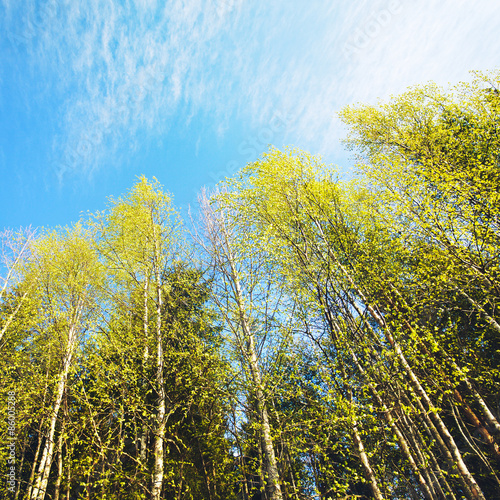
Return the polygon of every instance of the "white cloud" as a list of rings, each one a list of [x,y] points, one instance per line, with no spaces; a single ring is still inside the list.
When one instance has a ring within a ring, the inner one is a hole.
[[[341,132],[335,114],[343,105],[357,101],[371,101],[402,91],[408,85],[434,79],[441,83],[466,78],[468,69],[492,69],[498,62],[500,43],[497,33],[500,6],[495,0],[481,2],[440,0],[380,0],[345,3],[288,1],[275,2],[232,0],[172,0],[166,3],[143,0],[122,5],[112,0],[48,0],[54,8],[43,14],[38,3],[29,1],[23,6],[14,7],[11,1],[2,0],[7,22],[13,24],[15,8],[22,28],[29,31],[27,47],[33,70],[59,98],[60,133],[53,141],[55,167],[60,176],[79,169],[85,174],[134,148],[139,133],[144,132],[158,136],[167,132],[172,119],[181,111],[186,122],[200,112],[212,117],[214,130],[223,136],[233,120],[245,120],[256,129],[265,125],[276,111],[295,116],[287,125],[284,141],[330,155],[338,150],[337,140]]]
[[[344,105],[359,101],[376,103],[378,99],[404,91],[408,86],[433,80],[441,84],[470,78],[468,71],[475,69],[494,69],[499,64],[500,40],[496,34],[499,28],[500,4],[494,1],[475,2],[471,1],[431,0],[412,2],[401,0],[382,0],[370,2],[352,2],[351,6],[332,9],[326,20],[319,7],[312,17],[317,20],[312,29],[297,30],[297,36],[302,43],[288,60],[283,57],[273,65],[268,66],[257,74],[253,88],[263,88],[262,92],[255,92],[250,95],[258,103],[272,102],[273,106],[291,110],[297,118],[295,123],[288,127],[287,139],[296,144],[332,155],[341,149],[338,140],[343,132],[334,114]],[[289,17],[283,17],[283,23],[289,22]],[[295,26],[301,26],[296,19]]]

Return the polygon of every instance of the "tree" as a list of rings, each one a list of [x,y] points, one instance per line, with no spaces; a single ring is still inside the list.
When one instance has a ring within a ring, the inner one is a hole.
[[[10,303],[4,299],[8,291],[15,289],[21,278],[23,265],[29,258],[30,244],[34,237],[35,232],[31,228],[27,228],[16,233],[11,230],[4,230],[0,235],[1,260],[0,264],[3,276],[0,276],[0,301],[4,301],[5,304]],[[5,309],[0,329],[0,350],[3,345],[3,338],[5,334],[25,300],[29,299],[31,288],[25,281],[20,297],[12,303],[9,310]]]
[[[439,331],[455,329],[457,339],[450,342],[450,334],[441,336],[446,343],[447,358],[451,371],[468,394],[474,409],[470,408],[456,388],[454,396],[468,420],[474,425],[498,461],[498,445],[496,437],[500,432],[499,423],[493,411],[493,394],[498,383],[496,364],[486,352],[480,353],[483,346],[491,353],[496,351],[500,332],[498,316],[499,284],[499,203],[498,150],[500,143],[498,116],[500,105],[498,72],[487,75],[478,73],[472,84],[461,84],[448,94],[434,85],[419,87],[379,107],[365,106],[346,108],[341,115],[351,130],[347,145],[359,152],[359,166],[368,184],[381,200],[376,207],[376,216],[385,221],[404,239],[409,252],[419,257],[417,285],[411,295],[406,294],[404,308],[413,310],[413,316],[422,326],[433,327]],[[476,354],[474,362],[467,363],[463,353],[472,348]],[[433,316],[439,318],[438,322],[428,319]],[[421,297],[427,295],[423,306]],[[464,311],[470,311],[466,320]]]
[[[347,367],[354,365],[365,380],[372,395],[372,403],[386,419],[390,430],[395,435],[420,488],[429,499],[442,494],[440,490],[433,492],[435,481],[426,462],[426,453],[436,464],[443,459],[446,467],[457,479],[456,487],[469,498],[484,498],[478,483],[465,461],[456,439],[464,435],[449,418],[449,414],[438,409],[452,382],[449,374],[450,352],[440,344],[444,358],[428,347],[437,345],[427,325],[421,324],[415,330],[413,312],[401,307],[407,295],[408,280],[418,272],[418,263],[409,259],[411,252],[387,220],[373,217],[373,209],[381,200],[365,190],[335,182],[316,159],[305,154],[273,150],[261,160],[247,167],[234,185],[239,205],[260,229],[256,239],[272,238],[275,243],[275,262],[285,270],[284,281],[303,295],[305,303],[313,301],[324,316],[326,327],[337,353],[337,378],[346,381]],[[362,461],[366,477],[375,495],[381,496],[374,469],[358,447],[360,435],[353,420],[352,436]],[[390,407],[395,404],[400,408],[408,407],[412,410],[399,418],[408,421],[406,429],[394,425]],[[436,379],[424,367],[432,364],[444,383],[436,391]],[[439,472],[440,489],[451,491],[445,473]],[[376,387],[382,382],[391,389],[383,394]],[[429,450],[429,437],[435,440],[435,450]],[[481,453],[472,445],[471,450],[481,458]],[[451,362],[454,371],[460,369],[456,362]],[[339,347],[346,344],[351,347],[347,351]],[[394,400],[395,394],[404,394],[404,402],[399,396]],[[372,366],[375,361],[377,368],[374,375]],[[394,368],[398,376],[394,381]],[[365,362],[370,370],[362,367]]]
[[[230,496],[231,483],[215,482],[214,478],[230,477],[228,444],[224,436],[225,404],[222,389],[226,375],[224,365],[218,356],[219,342],[214,318],[206,306],[208,287],[200,271],[195,271],[187,262],[187,255],[182,252],[183,240],[179,218],[173,207],[170,195],[166,194],[158,183],[141,178],[126,197],[111,201],[109,210],[95,215],[92,224],[97,230],[97,247],[108,273],[108,305],[107,322],[95,348],[102,366],[114,367],[110,383],[116,389],[116,397],[109,394],[108,399],[128,400],[118,411],[121,440],[115,444],[123,461],[121,474],[133,481],[142,495],[157,499],[162,496],[218,498]],[[123,497],[131,492],[120,492]],[[152,488],[145,487],[149,480]],[[117,483],[111,480],[110,487]]]
[[[154,473],[152,479],[151,497],[155,500],[160,498],[164,479],[164,445],[166,424],[172,409],[167,410],[167,405],[164,382],[164,356],[165,342],[162,311],[163,305],[163,277],[168,267],[173,264],[177,256],[179,241],[179,219],[173,208],[170,195],[163,192],[157,181],[149,183],[143,176],[126,198],[111,202],[112,207],[108,214],[97,214],[96,220],[97,226],[101,229],[99,237],[99,247],[101,254],[112,266],[116,279],[120,281],[124,280],[143,290],[144,303],[143,316],[143,330],[144,362],[147,366],[151,354],[149,342],[149,303],[153,304],[155,320],[153,330],[155,334],[154,354],[155,358],[156,381],[154,388],[157,400],[154,435]],[[145,449],[145,430],[141,440],[141,447]]]
[[[280,477],[272,435],[266,378],[263,372],[259,355],[263,350],[267,335],[272,328],[272,312],[277,310],[280,303],[280,294],[270,290],[274,284],[263,254],[253,248],[248,237],[243,231],[250,229],[238,226],[238,213],[227,204],[222,194],[215,194],[210,200],[204,192],[200,198],[201,212],[200,232],[196,235],[198,242],[203,249],[213,274],[213,282],[217,286],[213,297],[226,328],[231,332],[232,343],[236,348],[243,372],[249,376],[249,380],[244,385],[251,420],[258,425],[258,441],[262,447],[262,473],[260,477],[265,493],[270,500],[279,500],[283,498],[280,483]],[[259,349],[256,339],[256,334],[260,329],[263,340]]]
[[[50,412],[42,426],[45,435],[40,434],[38,438],[43,445],[34,477],[34,483],[28,495],[31,499],[41,500],[45,498],[54,455],[56,427],[61,419],[60,412],[75,354],[82,336],[91,324],[95,306],[100,278],[99,266],[91,245],[89,234],[80,224],[66,230],[59,234],[53,232],[37,239],[32,246],[33,256],[25,270],[25,279],[29,282],[36,281],[35,293],[39,294],[39,304],[44,314],[38,315],[38,334],[47,340],[54,366],[53,379],[49,381],[49,396],[48,401]]]

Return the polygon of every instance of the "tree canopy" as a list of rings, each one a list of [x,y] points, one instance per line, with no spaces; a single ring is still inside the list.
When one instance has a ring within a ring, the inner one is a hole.
[[[2,232],[2,279],[0,297],[0,428],[6,444],[0,449],[1,495],[18,499],[159,499],[259,500],[359,498],[392,499],[454,499],[483,500],[500,497],[500,244],[500,74],[491,72],[446,91],[433,84],[415,87],[383,104],[349,106],[339,114],[349,130],[345,145],[355,154],[357,176],[348,182],[339,180],[338,171],[318,157],[294,148],[271,149],[211,192],[203,191],[189,230],[159,181],[142,178],[121,198],[110,199],[106,208],[66,228]]]

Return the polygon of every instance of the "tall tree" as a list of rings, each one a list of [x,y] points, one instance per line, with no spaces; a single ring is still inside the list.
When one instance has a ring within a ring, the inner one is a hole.
[[[413,419],[419,414],[424,417],[423,423],[436,441],[438,453],[442,454],[448,467],[456,474],[461,488],[468,498],[484,498],[476,479],[465,462],[457,442],[457,434],[446,413],[438,410],[437,402],[446,392],[446,385],[436,392],[436,380],[421,368],[432,350],[424,350],[423,337],[429,338],[430,331],[423,325],[417,333],[411,323],[414,319],[408,311],[398,310],[389,293],[399,293],[398,298],[406,295],[404,279],[408,272],[408,251],[390,225],[373,217],[372,213],[374,198],[370,195],[335,182],[316,159],[302,153],[274,151],[246,169],[236,184],[239,191],[240,206],[260,225],[260,234],[266,237],[273,234],[279,262],[292,264],[284,277],[296,288],[306,290],[322,310],[334,341],[339,328],[335,328],[336,317],[340,314],[343,321],[349,320],[353,314],[363,322],[358,328],[363,332],[368,351],[360,352],[359,356],[380,360],[379,367],[385,371],[392,370],[396,361],[404,381],[404,391],[416,407]],[[429,481],[420,474],[415,459],[417,451],[413,450],[414,456],[406,455],[425,494],[430,497]],[[374,494],[379,496],[377,482],[367,461],[362,461]],[[444,372],[446,368],[443,360],[434,355],[434,363]],[[383,401],[373,392],[374,403],[385,411]],[[352,344],[353,350],[359,349],[359,340]],[[353,440],[357,443],[358,437],[353,426]],[[409,450],[398,435],[403,450]],[[445,476],[440,479],[446,489]],[[420,354],[415,353],[417,341]],[[349,363],[354,362],[352,351]]]
[[[259,354],[263,349],[256,341],[256,330],[261,329],[264,343],[271,326],[269,320],[280,302],[280,294],[276,295],[270,290],[273,284],[272,277],[263,254],[255,250],[244,231],[248,229],[238,225],[238,213],[225,203],[223,193],[215,194],[210,200],[204,192],[200,198],[201,210],[201,221],[198,241],[203,249],[214,274],[214,283],[217,287],[213,297],[227,329],[231,332],[234,345],[239,353],[242,369],[249,374],[250,382],[245,389],[253,419],[257,423],[262,447],[262,481],[267,498],[274,500],[282,499],[279,471],[273,439],[270,417],[268,389]]]
[[[156,500],[161,497],[164,479],[164,446],[166,425],[172,409],[167,409],[164,374],[164,351],[166,343],[163,314],[164,278],[166,270],[178,258],[179,238],[179,219],[173,207],[170,195],[163,192],[162,188],[155,179],[152,184],[142,177],[125,199],[111,200],[111,209],[106,214],[97,214],[96,223],[100,229],[99,240],[99,249],[103,257],[114,271],[115,279],[129,284],[128,293],[130,297],[130,285],[137,289],[143,290],[143,329],[144,363],[148,365],[150,356],[154,356],[155,370],[155,379],[154,389],[157,399],[154,432],[154,470],[151,489],[151,499]],[[150,304],[152,304],[154,319],[153,329],[155,338],[154,345],[149,343],[150,319]],[[146,437],[144,429],[141,439],[141,446],[144,454]]]
[[[15,289],[19,283],[23,276],[22,269],[25,262],[29,260],[30,252],[30,245],[35,235],[35,231],[29,228],[16,232],[9,230],[4,230],[0,235],[0,267],[1,271],[0,280],[0,301],[6,304],[10,303],[6,299],[6,294]],[[18,289],[19,298],[11,303],[11,308],[4,311],[0,328],[0,351],[3,345],[3,338],[9,327],[22,306],[24,301],[29,299],[33,283],[29,283],[24,281],[22,289]]]
[[[498,152],[500,138],[498,121],[500,77],[498,73],[478,74],[472,83],[459,85],[451,92],[445,92],[434,85],[419,87],[379,107],[365,106],[346,108],[341,115],[351,130],[347,145],[358,152],[359,166],[368,184],[381,200],[377,205],[375,215],[384,221],[388,221],[420,263],[416,272],[419,284],[412,293],[385,299],[413,318],[420,336],[425,328],[433,328],[441,334],[426,337],[427,347],[418,347],[425,352],[443,350],[448,371],[461,387],[455,386],[453,396],[467,420],[476,428],[490,449],[489,453],[498,461],[498,447],[499,423],[494,411],[494,394],[498,383],[497,360],[490,357],[496,351],[500,333],[498,313],[499,289],[499,201]],[[465,354],[471,350],[475,353],[473,361]]]
[[[56,427],[61,417],[60,412],[75,354],[83,335],[92,322],[100,279],[100,269],[91,244],[89,233],[79,224],[59,234],[54,232],[38,239],[32,246],[33,257],[26,270],[28,280],[34,274],[37,284],[37,288],[43,313],[40,326],[41,333],[51,337],[50,343],[54,353],[56,368],[52,385],[53,394],[49,401],[50,412],[44,425],[44,436],[39,436],[43,443],[30,496],[33,500],[43,500],[46,495],[56,441]]]

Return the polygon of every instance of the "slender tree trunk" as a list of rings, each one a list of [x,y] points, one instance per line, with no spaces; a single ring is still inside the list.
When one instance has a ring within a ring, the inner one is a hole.
[[[261,420],[262,443],[265,467],[266,472],[264,480],[267,492],[268,491],[270,500],[278,500],[282,498],[281,488],[279,482],[279,474],[273,445],[271,437],[271,430],[265,397],[254,347],[253,336],[250,336],[248,351],[249,349],[250,367],[255,388],[255,392],[257,403],[257,409],[259,417]]]
[[[480,488],[464,462],[461,454],[451,434],[437,412],[427,393],[421,385],[407,361],[398,344],[394,342],[394,348],[417,393],[425,403],[431,419],[436,426],[452,455],[453,460],[465,481],[470,491],[473,499],[486,500]],[[393,337],[389,333],[389,338]]]
[[[175,500],[181,500],[182,498],[183,477],[184,462],[185,461],[182,461],[180,467],[180,472],[179,470],[180,476],[180,481],[178,487],[176,488],[177,490],[175,497],[176,497]]]
[[[207,467],[205,459],[203,455],[198,435],[196,438],[196,443],[199,455],[203,470],[203,474],[205,482],[205,485],[207,489],[208,497],[206,500],[212,500],[213,498],[212,489]],[[190,419],[192,425],[194,424],[192,415]]]
[[[42,424],[41,422],[38,431],[38,440],[37,447],[34,458],[29,481],[29,484],[26,496],[27,499],[31,499],[31,495],[34,484],[34,480],[40,452],[43,440],[42,433]]]
[[[239,458],[240,466],[242,473],[241,483],[243,500],[249,500],[250,496],[248,485],[248,478],[246,462],[243,447],[239,438],[238,434],[235,429],[233,433],[235,438],[236,445],[239,451]],[[232,406],[232,411],[233,419],[236,426],[236,419],[234,406]]]
[[[42,436],[42,430],[46,422],[42,418],[39,424],[37,435],[38,434],[37,447],[31,469],[30,477],[27,491],[25,497],[26,499],[30,500],[32,492],[34,485],[34,481],[35,477],[40,453],[44,439]],[[47,366],[45,376],[45,383],[43,396],[42,401],[42,407],[45,407],[48,393],[49,383],[49,369],[50,363],[47,363]]]
[[[381,409],[386,421],[397,438],[403,452],[410,465],[412,471],[417,479],[424,497],[429,500],[434,500],[436,494],[431,491],[430,487],[422,475],[418,466],[411,452],[407,441],[396,424],[396,420],[381,398],[375,386],[369,381],[354,352],[349,348],[354,361],[358,369],[365,379],[378,405]]]
[[[443,491],[439,482],[433,470],[427,464],[427,460],[420,449],[420,444],[424,447],[429,455],[434,468],[438,473],[448,491],[448,496],[453,499],[455,498],[453,493],[442,472],[436,460],[432,451],[426,447],[422,437],[418,429],[414,429],[414,423],[409,418],[404,411],[400,411],[397,420],[399,421],[394,423],[402,434],[406,431],[408,438],[408,444],[410,448],[414,450],[418,461],[421,465],[427,484],[433,495],[437,495],[441,498],[448,498]],[[426,426],[426,431],[431,440],[435,439],[440,446],[442,451],[453,468],[452,456],[436,429],[430,420],[421,403],[417,401],[419,405],[420,414],[415,408],[403,390],[394,390],[392,384],[389,386],[394,395],[394,400],[398,402],[401,400],[397,393],[402,394],[406,404],[415,414],[419,414],[423,421],[428,423],[429,427]],[[375,377],[375,383],[377,383],[377,377]],[[398,428],[401,423],[402,429]],[[435,487],[440,491],[436,492]],[[378,354],[376,354],[377,359],[379,359]]]
[[[19,474],[22,474],[22,471],[25,458],[27,443],[29,439],[29,438],[28,434],[23,440],[23,444],[21,458],[18,468]],[[14,500],[17,500],[19,497],[21,485],[21,481],[19,479],[16,483],[16,489],[14,497]]]
[[[60,494],[60,489],[62,480],[63,470],[63,439],[64,429],[62,429],[59,436],[58,443],[58,457],[57,461],[58,469],[55,485],[54,500],[59,500]]]
[[[39,466],[37,476],[34,487],[31,493],[31,500],[44,500],[52,463],[54,444],[55,429],[66,386],[68,374],[70,369],[73,355],[76,344],[77,334],[76,324],[70,325],[66,352],[64,357],[62,370],[59,376],[59,381],[57,386],[56,399],[52,411],[50,422],[49,432],[46,439],[42,456]]]
[[[484,417],[486,422],[491,429],[494,434],[496,435],[500,434],[500,424],[493,414],[488,406],[484,400],[471,383],[467,376],[462,378],[467,388],[470,392],[476,401],[483,412]],[[486,441],[490,441],[489,437]]]
[[[272,439],[266,400],[254,343],[254,337],[247,320],[243,304],[243,297],[239,280],[236,271],[231,253],[228,252],[234,286],[235,290],[241,328],[242,328],[244,341],[246,345],[242,346],[244,350],[245,357],[249,364],[256,397],[258,415],[261,420],[261,424],[263,448],[265,458],[266,474],[265,481],[270,500],[282,500],[282,494],[279,482],[279,474]]]
[[[461,454],[452,436],[440,417],[430,398],[413,371],[402,351],[400,346],[395,340],[389,331],[384,319],[367,300],[363,293],[355,284],[352,278],[341,265],[343,273],[353,287],[359,297],[363,302],[372,317],[377,323],[383,332],[387,340],[393,348],[413,387],[420,400],[424,402],[427,408],[422,409],[429,416],[435,425],[447,447],[451,453],[452,459],[463,478],[466,484],[470,498],[481,500],[486,500],[479,486],[465,464]],[[358,306],[353,303],[354,308]]]
[[[143,328],[145,345],[143,357],[143,374],[145,375],[147,371],[149,356],[149,309],[148,305],[149,293],[149,276],[146,276],[144,287],[144,305]],[[140,457],[141,465],[145,468],[147,457],[147,440],[148,430],[147,423],[144,421],[140,434]]]
[[[289,449],[288,443],[283,438],[281,439],[282,455],[283,459],[287,464],[290,471],[290,477],[292,489],[293,497],[298,500],[298,496],[296,483],[295,479],[291,455]],[[278,429],[281,429],[281,423],[278,411],[276,409],[274,403],[272,403],[274,412],[275,412]],[[292,498],[285,488],[283,492],[284,498]],[[285,467],[283,467],[283,476],[285,476]]]
[[[412,383],[410,392],[416,403],[418,411],[413,405],[404,389],[401,392],[406,404],[410,406],[413,410],[414,414],[418,415],[422,420],[430,439],[434,439],[438,445],[440,450],[453,470],[456,466],[453,455],[436,426],[431,419],[429,415],[430,412],[425,408],[417,391],[416,392]],[[371,334],[375,342],[378,341],[377,337],[370,324],[365,319],[357,304],[353,301],[352,306],[359,316],[362,318],[367,329]],[[472,494],[466,481],[462,474],[459,474],[459,478],[465,491],[467,491],[470,496]],[[380,360],[378,353],[374,350],[373,354]],[[441,472],[441,475],[448,488],[449,488],[448,484],[444,478],[444,476]],[[436,470],[440,470],[436,462],[435,464]]]
[[[396,424],[391,412],[381,398],[375,386],[370,380],[360,363],[354,351],[347,341],[348,351],[358,370],[365,380],[377,403],[383,414],[386,421],[397,438],[403,452],[408,461],[413,472],[418,481],[423,494],[429,500],[433,500],[435,496],[421,473],[419,468],[411,452],[406,440]],[[341,329],[333,317],[331,311],[325,303],[323,297],[319,296],[320,301],[323,305],[325,311],[325,315],[334,341],[337,347],[340,342]]]
[[[71,461],[69,455],[67,451],[67,476],[66,495],[66,500],[70,500],[71,486]]]
[[[455,389],[453,393],[455,399],[459,404],[465,415],[467,419],[476,429],[483,438],[485,442],[488,446],[492,454],[497,461],[500,462],[500,452],[499,447],[489,432],[468,405],[464,401],[462,397],[459,392]]]
[[[161,277],[159,266],[159,250],[157,246],[156,253],[156,298],[157,302],[156,317],[157,362],[156,371],[156,383],[158,395],[156,422],[156,428],[154,444],[154,466],[152,492],[151,496],[152,500],[160,500],[163,485],[164,469],[164,442],[166,423],[166,398],[164,382],[163,365],[163,349],[162,326],[162,300]]]
[[[256,400],[257,412],[261,429],[263,451],[265,458],[265,476],[266,490],[270,500],[282,500],[283,496],[281,490],[279,473],[274,449],[264,386],[258,361],[254,338],[245,309],[244,298],[241,287],[232,248],[231,236],[222,212],[219,219],[208,199],[204,196],[201,200],[205,226],[210,242],[208,251],[217,267],[224,276],[226,289],[236,302],[239,327],[242,333],[242,338],[237,338],[238,346],[244,360],[247,364],[251,375],[253,385],[252,390]]]
[[[470,303],[479,314],[481,318],[493,328],[497,334],[500,334],[500,324],[485,311],[483,307],[479,304],[471,297],[467,293],[462,290],[455,288],[456,291]]]
[[[145,345],[144,350],[143,359],[145,366],[149,357],[149,305],[149,298],[149,276],[147,275],[145,279],[143,295],[144,310],[143,321],[143,328]]]
[[[351,423],[353,439],[355,445],[364,471],[365,476],[371,487],[374,497],[378,500],[383,500],[383,496],[378,485],[375,474],[369,462],[368,455],[366,454],[362,440],[358,430],[358,427],[353,399],[353,392],[351,387],[348,388],[349,396],[349,400],[352,413],[352,423]],[[338,336],[340,330],[333,317],[330,310],[325,302],[321,293],[319,293],[318,298],[324,309],[324,313],[330,332],[333,341],[338,350],[340,341]],[[340,363],[343,381],[347,384],[348,380],[343,360],[340,356]],[[350,353],[356,364],[357,359],[353,351],[349,348]],[[364,375],[362,368],[359,372]],[[358,363],[358,370],[362,367]]]
[[[492,435],[491,437],[490,430],[495,435],[500,434],[500,424],[484,400],[458,365],[455,360],[448,356],[447,359],[458,374],[478,404],[482,411],[486,422],[490,429],[486,429],[480,422],[479,418],[475,414],[470,407],[465,404],[461,395],[457,388],[454,389],[454,397],[460,404],[466,417],[472,425],[474,425],[483,437],[497,460],[499,459],[499,450]],[[420,339],[420,344],[425,355],[432,356],[427,347],[417,334],[415,329],[405,317],[403,322],[410,332]],[[405,300],[395,286],[391,285],[391,289],[403,303],[408,308]],[[385,294],[390,306],[401,312],[401,310],[394,302],[388,294]],[[456,289],[458,291],[479,307],[470,297]],[[446,378],[442,381],[448,384],[452,383],[448,381],[445,374],[442,375]]]
[[[409,445],[414,452],[418,462],[421,464],[422,472],[431,491],[435,498],[443,499],[447,498],[434,471],[429,465],[429,461],[431,461],[438,474],[442,477],[442,472],[441,470],[435,461],[435,457],[426,458],[421,448],[419,438],[421,439],[420,433],[414,427],[413,422],[408,422],[404,413],[400,411],[398,416],[402,430],[405,434]],[[430,449],[427,453],[430,455],[432,452]],[[416,435],[418,432],[418,438]]]
[[[446,474],[442,471],[433,451],[426,444],[423,437],[416,427],[413,420],[411,420],[403,412],[401,416],[406,423],[406,427],[409,431],[410,435],[413,436],[415,442],[419,443],[422,449],[425,449],[435,470],[439,475],[440,481],[444,486],[448,493],[443,497],[455,499],[454,491],[446,479]],[[403,402],[412,410],[413,414],[417,416],[425,431],[430,440],[436,440],[439,449],[444,455],[451,469],[453,469],[454,465],[451,454],[447,448],[443,448],[444,444],[439,435],[435,427],[425,411],[422,411],[421,407],[417,410],[407,395],[402,393]],[[467,491],[467,485],[460,474],[458,478],[465,490]]]
[[[369,483],[373,493],[375,500],[385,500],[378,486],[377,480],[369,461],[368,457],[366,453],[358,430],[357,423],[355,417],[353,417],[352,427],[353,437],[354,442],[361,461],[366,478]]]

